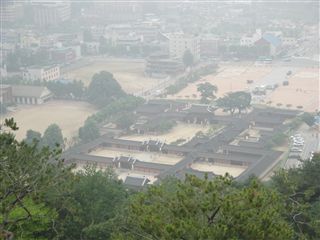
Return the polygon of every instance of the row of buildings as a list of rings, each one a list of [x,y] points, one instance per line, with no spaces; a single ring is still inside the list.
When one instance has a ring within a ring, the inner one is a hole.
[[[270,149],[268,145],[270,139],[280,131],[284,131],[289,127],[284,123],[298,115],[298,111],[279,111],[275,109],[254,109],[250,113],[240,116],[217,116],[209,106],[203,105],[189,105],[180,102],[153,100],[135,110],[140,118],[145,118],[149,121],[156,121],[160,118],[164,117],[188,124],[218,124],[224,127],[212,137],[195,137],[182,145],[170,144],[156,139],[157,135],[153,138],[140,141],[124,138],[120,135],[116,137],[111,137],[107,134],[93,141],[65,152],[63,156],[67,164],[75,163],[79,167],[89,164],[95,164],[101,168],[112,167],[129,187],[140,188],[164,179],[168,176],[173,176],[184,179],[185,174],[192,174],[202,178],[206,175],[210,178],[220,175],[214,171],[209,170],[214,165],[232,169],[241,169],[241,173],[236,178],[243,181],[254,175],[263,178],[283,154],[283,152]],[[174,159],[170,164],[155,159],[161,155],[165,159]],[[195,167],[198,163],[207,166],[207,170],[200,170]],[[140,135],[146,134],[150,137],[150,132],[145,128],[142,132],[138,125]],[[105,154],[98,153],[102,148]],[[146,154],[153,157],[145,159]],[[111,155],[116,151],[118,155]]]
[[[5,78],[9,76],[9,74],[14,76],[19,77],[26,81],[39,81],[37,80],[44,81],[53,81],[60,80],[61,78],[60,72],[60,68],[58,65],[38,66],[33,66],[21,68],[19,72],[11,74],[7,72],[6,65],[3,66],[5,67],[1,68],[0,69],[1,75],[4,79]]]

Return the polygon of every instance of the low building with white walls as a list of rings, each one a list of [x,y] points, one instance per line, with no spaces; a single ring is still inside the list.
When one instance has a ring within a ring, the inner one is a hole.
[[[42,104],[52,99],[53,95],[50,90],[49,91],[46,87],[40,86],[19,85],[13,85],[12,88],[12,94],[13,102],[17,104],[31,104],[29,105],[36,104]]]
[[[254,45],[256,41],[260,40],[262,37],[262,33],[261,29],[257,29],[256,32],[251,35],[246,35],[242,36],[240,40],[240,44],[241,46],[245,46],[250,47]]]
[[[43,67],[37,66],[25,68],[23,71],[23,79],[28,80],[34,81],[35,80],[40,80],[51,81],[60,79],[60,67],[56,65],[52,65],[54,66],[49,66]]]

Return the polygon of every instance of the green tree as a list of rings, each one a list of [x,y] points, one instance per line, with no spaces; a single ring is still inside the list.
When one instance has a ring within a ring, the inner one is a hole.
[[[137,118],[137,116],[131,112],[126,112],[122,113],[117,115],[119,116],[116,116],[115,122],[119,128],[124,129],[129,129],[135,122]]]
[[[295,227],[296,239],[320,239],[320,224],[319,220],[320,214],[320,186],[319,182],[320,168],[320,154],[315,154],[312,160],[305,160],[300,168],[292,168],[288,170],[280,170],[273,176],[272,181],[273,186],[280,192],[285,200],[285,207],[287,210],[287,221]]]
[[[282,215],[285,211],[281,197],[277,192],[266,187],[254,178],[246,187],[237,187],[233,186],[231,178],[227,177],[217,177],[212,181],[199,179],[193,176],[187,176],[185,182],[177,181],[176,183],[155,185],[150,187],[146,192],[142,192],[133,197],[119,224],[119,233],[114,235],[114,239],[191,239],[257,239],[261,240],[274,239],[291,239],[293,235],[293,231]]]
[[[225,110],[230,112],[233,115],[236,109],[239,111],[239,114],[244,110],[248,109],[251,105],[251,94],[243,91],[236,91],[238,92],[233,92],[229,93],[225,96],[221,98],[219,98],[216,102],[217,106]]]
[[[79,138],[80,138],[82,142],[88,142],[93,140],[99,137],[100,136],[99,127],[96,121],[90,118],[86,120],[84,126],[79,129]]]
[[[101,71],[100,73],[94,75],[90,84],[88,88],[88,93],[87,91],[89,103],[90,102],[98,107],[102,107],[113,101],[118,98],[125,95],[125,94],[118,82],[116,81],[111,73],[105,71]]]
[[[190,51],[191,50],[186,50],[184,53],[183,58],[183,62],[186,68],[187,67],[191,67],[194,63],[194,57]]]
[[[64,141],[61,129],[60,128],[57,124],[51,124],[45,131],[43,135],[42,141],[42,145],[45,146],[47,146],[52,149],[58,147],[56,146],[64,147]]]
[[[176,121],[169,119],[163,118],[163,117],[158,119],[150,121],[147,124],[146,122],[146,127],[148,131],[162,133],[167,132],[171,129],[177,124]]]
[[[50,91],[54,93],[54,95],[58,98],[77,99],[83,99],[85,96],[86,89],[83,82],[81,80],[77,81],[78,80],[74,80],[71,82],[65,83],[58,81],[52,81],[44,82],[44,84]]]
[[[215,99],[217,97],[213,94],[216,93],[218,90],[217,86],[210,84],[212,83],[206,82],[204,83],[198,84],[197,87],[198,92],[200,92],[201,96],[201,102],[204,103],[209,103],[210,101]]]
[[[54,189],[62,189],[65,184],[66,178],[70,174],[70,169],[64,167],[61,160],[59,160],[60,150],[56,149],[52,151],[48,148],[39,148],[36,142],[27,145],[25,141],[20,142],[16,140],[12,131],[19,129],[13,119],[7,120],[6,118],[5,125],[1,126],[0,141],[0,208],[0,233],[1,239],[37,239],[41,239],[41,232],[46,231],[52,227],[52,223],[55,218],[55,211],[45,206],[45,201],[47,193]]]
[[[122,114],[127,112],[131,112],[135,109],[140,105],[144,103],[144,99],[140,97],[136,97],[131,95],[125,95],[125,96],[118,99],[110,103],[95,114],[89,117],[89,118],[94,120],[98,123],[106,122],[110,121],[117,115]]]
[[[30,144],[34,142],[35,141],[39,143],[40,141],[41,143],[41,133],[30,129],[30,130],[27,131],[26,136],[26,140],[25,138],[26,143]]]
[[[93,166],[87,166],[84,170],[77,173],[75,177],[79,180],[75,182],[70,191],[68,201],[64,204],[66,208],[61,210],[56,226],[59,233],[59,239],[66,239],[73,240],[84,239],[91,240],[108,239],[113,230],[112,220],[125,200],[127,194],[121,183],[112,170],[108,169],[104,171],[98,170]]]

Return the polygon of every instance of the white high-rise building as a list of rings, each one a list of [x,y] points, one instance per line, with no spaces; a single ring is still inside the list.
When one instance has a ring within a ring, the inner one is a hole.
[[[71,15],[71,8],[70,3],[71,2],[68,1],[64,2],[52,2],[38,3],[34,3],[33,6],[34,20],[35,24],[41,27],[56,26],[61,23],[70,19]]]
[[[184,54],[188,49],[194,57],[194,61],[197,62],[200,58],[200,38],[197,36],[190,35],[181,33],[176,33],[172,34],[168,34],[167,36],[169,39],[169,47],[170,57],[174,59],[180,59],[182,60]]]

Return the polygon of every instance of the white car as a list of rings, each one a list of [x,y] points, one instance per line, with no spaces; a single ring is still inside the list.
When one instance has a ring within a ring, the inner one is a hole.
[[[299,136],[294,136],[293,139],[300,140],[304,140],[304,138]]]
[[[302,152],[302,149],[297,147],[293,147],[292,149],[291,147],[291,152]]]
[[[293,146],[297,147],[301,147],[305,145],[302,143],[294,143]]]
[[[294,138],[293,141],[298,141],[302,142],[303,141],[304,143],[304,139],[302,138]]]

